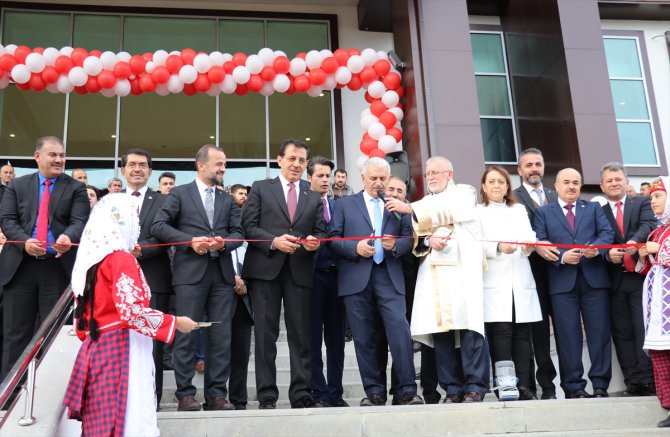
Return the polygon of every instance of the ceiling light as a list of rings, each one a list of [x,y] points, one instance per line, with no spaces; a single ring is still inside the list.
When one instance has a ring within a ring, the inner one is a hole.
[[[113,134],[112,133],[111,138],[115,139],[117,137],[115,136],[117,135]]]
[[[15,136],[15,134],[14,133],[10,133],[9,136],[10,138],[14,138]]]
[[[305,139],[306,141],[310,141],[312,139],[310,137],[306,137]]]
[[[319,97],[323,97],[325,94],[324,93],[320,93]]]
[[[215,139],[215,136],[209,136],[210,139]]]

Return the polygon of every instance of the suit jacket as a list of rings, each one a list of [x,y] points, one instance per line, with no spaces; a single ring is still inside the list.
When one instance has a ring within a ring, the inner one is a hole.
[[[605,204],[602,208],[614,232],[614,244],[623,244],[631,240],[639,243],[646,242],[649,233],[656,228],[659,224],[650,206],[650,198],[645,196],[626,196],[626,201],[623,208],[624,218],[623,222],[624,234],[622,235],[615,218],[609,203]],[[623,270],[623,265],[607,262],[608,270],[613,287],[619,284]],[[637,263],[638,256],[636,253],[633,257]]]
[[[8,240],[27,240],[31,238],[38,214],[39,178],[37,172],[14,179],[5,190],[0,209],[0,227]],[[62,234],[68,235],[72,243],[78,243],[90,213],[90,206],[85,186],[80,182],[65,174],[61,174],[54,183],[49,205],[49,223],[53,234],[56,239]],[[24,256],[24,246],[16,244],[6,244],[0,254],[0,286],[6,285],[12,278],[16,272]],[[76,247],[72,247],[69,251],[59,258],[69,279],[76,256]]]
[[[214,216],[214,226],[210,227],[202,199],[195,181],[173,188],[165,200],[163,205],[156,215],[151,230],[151,235],[162,242],[180,242],[189,241],[194,237],[213,236],[240,240],[244,238],[244,234],[240,220],[240,209],[235,205],[233,197],[219,189],[214,190],[215,203]],[[208,254],[202,255],[196,253],[189,244],[176,245],[173,263],[173,275],[172,282],[174,286],[195,284],[201,280],[205,274],[209,263]],[[241,241],[226,241],[224,250],[219,253],[218,262],[226,283],[234,285],[235,283],[231,256],[231,252],[241,245]]]
[[[582,245],[587,243],[594,245],[608,245],[613,243],[614,233],[602,209],[599,204],[578,199],[575,203],[575,231],[571,230],[563,210],[557,200],[536,210],[533,225],[538,240],[546,240],[556,244],[567,244]],[[574,288],[580,267],[588,284],[593,288],[609,288],[611,283],[607,271],[604,257],[608,249],[598,249],[599,254],[593,258],[582,257],[578,266],[565,264],[561,264],[562,255],[569,249],[559,248],[559,261],[549,263],[548,273],[550,294],[567,293]]]
[[[330,241],[329,245],[338,257],[338,273],[339,295],[344,296],[360,293],[368,285],[373,264],[373,259],[360,257],[355,251],[359,241],[355,240],[346,240],[342,241]],[[329,237],[334,238],[356,236],[370,236],[373,232],[373,228],[362,191],[353,195],[341,198],[335,203]],[[405,290],[402,261],[402,256],[410,252],[413,241],[409,238],[398,238],[396,242],[395,251],[385,251],[385,264],[397,293],[404,294]],[[400,222],[385,209],[382,219],[382,235],[386,234],[398,236],[412,236],[412,229],[409,215],[402,215]]]
[[[243,278],[250,279],[272,280],[280,273],[288,256],[292,278],[295,283],[303,287],[313,287],[313,262],[314,252],[306,251],[302,246],[291,255],[271,249],[272,240],[276,237],[286,234],[302,237],[313,236],[317,238],[325,238],[327,234],[323,217],[323,209],[319,195],[300,183],[297,209],[293,221],[290,221],[287,204],[279,177],[273,179],[256,181],[252,186],[242,212],[242,222],[247,238],[251,240],[269,240],[261,242],[250,241],[247,248],[243,270]]]
[[[335,254],[332,251],[328,244],[322,244],[320,248],[316,251],[314,262],[315,268],[322,270],[326,270],[336,266],[337,258]],[[334,206],[334,202],[331,198],[327,199],[329,207],[330,215],[330,219],[329,223],[325,225],[328,232],[329,232],[331,227],[332,221],[332,217]]]

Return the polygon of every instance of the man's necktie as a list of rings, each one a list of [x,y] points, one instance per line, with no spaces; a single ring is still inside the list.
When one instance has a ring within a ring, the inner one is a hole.
[[[566,218],[570,227],[571,231],[574,232],[575,228],[575,216],[572,210],[573,210],[574,206],[569,204],[570,205],[565,205],[564,208],[567,209]]]
[[[290,182],[288,185],[289,188],[287,196],[287,204],[289,215],[290,221],[293,222],[293,221],[297,207],[297,194],[294,183]]]
[[[323,217],[326,224],[328,224],[330,220],[330,216],[328,210],[328,204],[326,199],[324,198],[322,198],[323,212]]]
[[[619,229],[623,238],[625,239],[624,224],[624,219],[622,207],[623,203],[620,201],[615,204],[616,208],[616,222]],[[633,272],[635,271],[636,261],[629,255],[625,254],[623,258],[623,264],[626,270]]]
[[[382,225],[382,214],[379,207],[380,199],[376,198],[372,198],[373,206],[373,220],[374,234],[377,238],[382,235],[381,229]],[[376,264],[381,264],[384,259],[384,251],[381,239],[375,239],[374,242],[375,254],[373,255],[373,259]]]
[[[540,206],[544,205],[545,201],[544,197],[544,193],[542,189],[533,189],[533,192],[535,192],[537,196],[538,200]]]
[[[134,191],[132,194],[132,196],[136,198],[137,202],[137,208],[136,208],[138,216],[140,214],[140,210],[141,206],[139,202],[139,196],[141,195],[139,191]]]
[[[206,212],[210,227],[213,228],[214,222],[214,198],[213,194],[214,186],[206,188],[205,204],[204,204]]]
[[[37,220],[36,237],[37,240],[46,242],[43,247],[46,249],[47,247],[46,243],[48,239],[49,206],[51,193],[49,188],[52,183],[49,179],[43,182],[44,187],[39,207]]]

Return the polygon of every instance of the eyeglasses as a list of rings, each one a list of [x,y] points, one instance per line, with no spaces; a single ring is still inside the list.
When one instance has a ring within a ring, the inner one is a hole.
[[[451,170],[447,170],[443,171],[434,171],[428,172],[424,174],[424,177],[428,178],[431,177],[436,176],[443,173],[449,173],[453,171]]]

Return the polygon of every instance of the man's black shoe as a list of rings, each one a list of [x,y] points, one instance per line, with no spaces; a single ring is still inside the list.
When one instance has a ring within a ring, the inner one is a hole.
[[[311,396],[307,395],[306,395],[299,399],[295,402],[291,403],[291,408],[322,408],[323,406],[322,404],[314,401]]]
[[[265,399],[259,401],[259,405],[258,408],[261,409],[276,409],[276,400],[272,399]]]
[[[566,399],[576,399],[591,398],[592,396],[584,390],[580,389],[572,392],[566,393]]]
[[[518,400],[537,400],[537,396],[529,389],[527,387],[519,386],[518,389],[519,393],[519,397]]]
[[[625,390],[623,391],[622,396],[627,397],[643,396],[642,392],[643,388],[640,384],[631,384],[627,385]]]
[[[667,428],[670,427],[670,412],[667,417],[663,420],[659,422],[658,421],[657,427]]]
[[[542,392],[541,399],[542,400],[553,400],[557,399],[555,392],[548,391],[546,392]]]
[[[595,388],[592,397],[597,398],[604,398],[609,397],[609,395],[606,389],[600,388]]]

